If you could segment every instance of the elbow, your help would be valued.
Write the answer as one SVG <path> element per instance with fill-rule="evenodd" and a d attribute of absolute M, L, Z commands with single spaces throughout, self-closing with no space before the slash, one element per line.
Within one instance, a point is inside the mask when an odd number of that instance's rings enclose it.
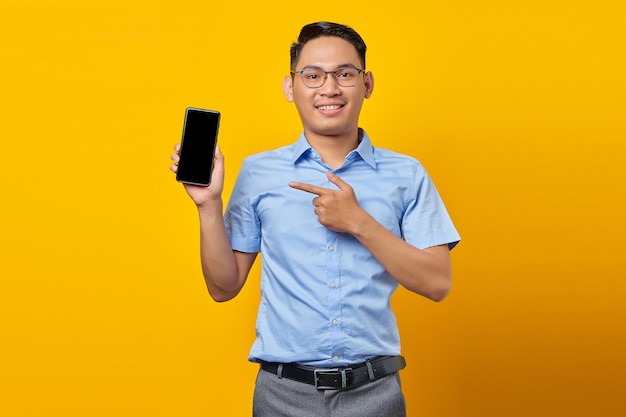
<path fill-rule="evenodd" d="M 446 281 L 439 283 L 427 286 L 428 287 L 421 286 L 417 287 L 411 286 L 405 286 L 408 290 L 418 294 L 432 301 L 436 302 L 440 302 L 444 300 L 448 295 L 450 293 L 451 287 L 450 281 Z"/>
<path fill-rule="evenodd" d="M 217 294 L 210 292 L 209 293 L 210 295 L 215 302 L 220 303 L 222 303 L 230 300 L 235 297 L 222 294 Z"/>
<path fill-rule="evenodd" d="M 451 290 L 451 279 L 445 279 L 447 280 L 442 280 L 437 285 L 430 288 L 428 292 L 422 295 L 435 302 L 440 302 L 444 300 L 449 294 Z"/>
<path fill-rule="evenodd" d="M 435 302 L 440 302 L 444 300 L 448 295 L 450 291 L 450 287 L 446 289 L 440 289 L 436 291 L 433 291 L 430 295 L 426 296 L 431 300 Z"/>
<path fill-rule="evenodd" d="M 236 297 L 240 290 L 232 291 L 227 291 L 222 289 L 216 288 L 211 288 L 207 286 L 208 291 L 210 296 L 215 302 L 222 303 L 230 300 Z"/>

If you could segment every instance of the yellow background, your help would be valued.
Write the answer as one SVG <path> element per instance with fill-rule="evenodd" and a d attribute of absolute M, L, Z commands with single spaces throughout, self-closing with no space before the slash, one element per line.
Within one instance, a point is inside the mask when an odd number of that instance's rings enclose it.
<path fill-rule="evenodd" d="M 288 70 L 288 49 L 303 24 L 318 20 L 334 20 L 354 26 L 369 44 L 368 67 L 376 76 L 376 89 L 360 120 L 376 144 L 413 155 L 422 161 L 434 179 L 464 240 L 453 252 L 455 283 L 450 297 L 438 305 L 401 290 L 394 299 L 409 365 L 402 374 L 410 416 L 447 417 L 587 416 L 626 416 L 626 330 L 624 242 L 626 129 L 624 8 L 621 1 L 368 1 L 334 2 L 262 1 L 2 0 L 0 7 L 0 136 L 2 140 L 0 242 L 0 416 L 249 416 L 256 367 L 245 360 L 252 340 L 258 293 L 258 267 L 239 298 L 226 304 L 213 304 L 205 290 L 197 259 L 197 220 L 194 207 L 168 170 L 170 149 L 180 137 L 185 106 L 213 108 L 223 112 L 220 142 L 227 159 L 227 190 L 231 187 L 244 156 L 295 141 L 301 129 L 295 109 L 282 97 L 281 80 Z"/>

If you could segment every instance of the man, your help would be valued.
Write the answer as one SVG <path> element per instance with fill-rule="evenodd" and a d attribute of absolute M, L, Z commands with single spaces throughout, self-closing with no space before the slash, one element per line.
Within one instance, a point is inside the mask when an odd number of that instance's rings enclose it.
<path fill-rule="evenodd" d="M 404 367 L 396 321 L 389 300 L 398 285 L 437 302 L 445 298 L 451 287 L 450 250 L 460 239 L 436 190 L 420 163 L 412 158 L 372 146 L 369 137 L 358 125 L 362 103 L 373 94 L 373 73 L 365 71 L 365 43 L 353 29 L 339 24 L 320 22 L 305 26 L 291 49 L 291 73 L 282 84 L 285 97 L 296 105 L 304 130 L 295 144 L 248 157 L 241 168 L 224 216 L 222 202 L 224 158 L 217 148 L 211 184 L 208 188 L 184 185 L 197 207 L 200 215 L 202 271 L 210 294 L 217 302 L 234 298 L 244 284 L 258 252 L 262 252 L 261 300 L 257 321 L 257 336 L 250 353 L 250 360 L 261 364 L 254 396 L 254 416 L 355 416 L 364 417 L 405 416 L 405 404 L 397 372 Z M 179 158 L 177 152 L 172 156 L 174 172 Z"/>

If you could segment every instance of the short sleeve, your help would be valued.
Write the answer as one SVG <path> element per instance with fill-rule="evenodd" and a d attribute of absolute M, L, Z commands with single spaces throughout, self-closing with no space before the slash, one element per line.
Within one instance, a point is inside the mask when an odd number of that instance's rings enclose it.
<path fill-rule="evenodd" d="M 436 188 L 431 179 L 421 165 L 417 165 L 414 174 L 414 184 L 402 221 L 402 235 L 405 241 L 421 249 L 447 244 L 451 250 L 459 243 L 460 237 Z"/>
<path fill-rule="evenodd" d="M 253 182 L 245 161 L 239 172 L 239 173 L 224 215 L 224 220 L 227 234 L 230 240 L 232 249 L 243 252 L 259 252 L 261 247 L 261 228 L 259 219 L 255 210 L 255 198 Z"/>

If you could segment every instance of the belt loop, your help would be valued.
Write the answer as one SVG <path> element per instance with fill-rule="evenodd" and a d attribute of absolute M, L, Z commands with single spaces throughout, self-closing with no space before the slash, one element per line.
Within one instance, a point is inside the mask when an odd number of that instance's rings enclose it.
<path fill-rule="evenodd" d="M 283 365 L 284 364 L 280 363 L 277 368 L 277 375 L 279 379 L 282 379 L 283 377 L 282 372 L 283 374 Z"/>
<path fill-rule="evenodd" d="M 368 373 L 369 380 L 374 380 L 375 378 L 375 377 L 372 365 L 370 361 L 368 359 L 366 362 L 366 365 Z"/>

